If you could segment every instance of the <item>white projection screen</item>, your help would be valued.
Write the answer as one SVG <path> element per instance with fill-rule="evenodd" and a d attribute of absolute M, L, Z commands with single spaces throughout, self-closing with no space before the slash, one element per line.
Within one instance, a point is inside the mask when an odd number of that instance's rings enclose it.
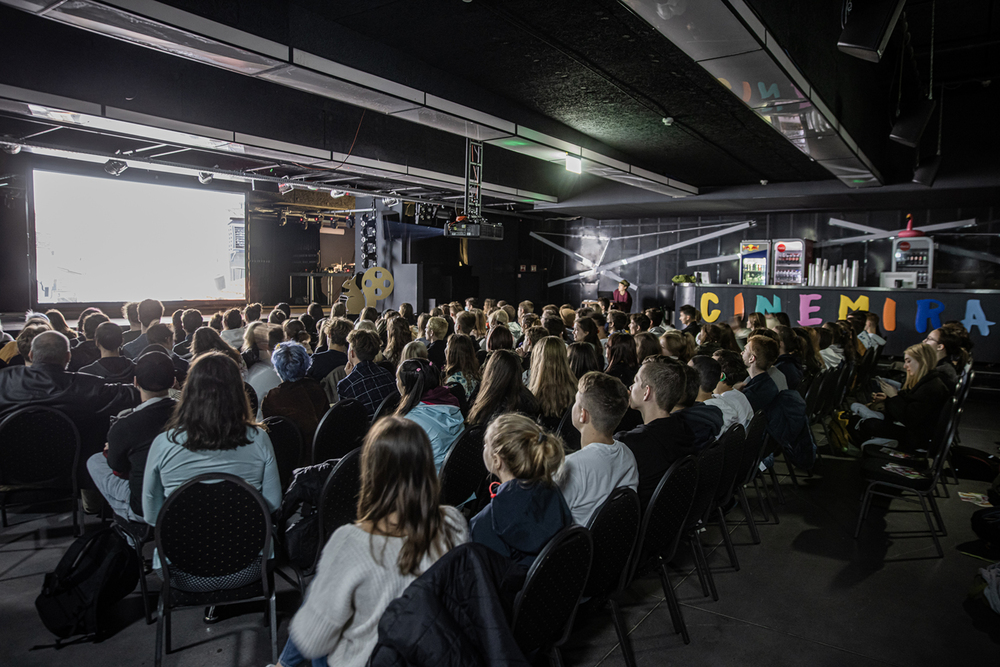
<path fill-rule="evenodd" d="M 200 188 L 186 188 L 35 170 L 33 174 L 35 239 L 35 263 L 39 303 L 136 301 L 149 298 L 165 301 L 245 300 L 245 195 Z"/>

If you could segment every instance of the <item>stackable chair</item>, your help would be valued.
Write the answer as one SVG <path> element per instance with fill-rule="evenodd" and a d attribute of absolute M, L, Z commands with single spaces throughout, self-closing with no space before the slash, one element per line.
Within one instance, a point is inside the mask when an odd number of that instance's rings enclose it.
<path fill-rule="evenodd" d="M 287 490 L 292 480 L 293 470 L 301 465 L 303 439 L 298 427 L 295 423 L 285 417 L 274 416 L 266 419 L 262 423 L 267 427 L 269 437 L 273 448 L 278 469 L 282 491 Z"/>
<path fill-rule="evenodd" d="M 466 429 L 447 454 L 440 472 L 441 492 L 441 503 L 447 505 L 460 506 L 469 500 L 481 487 L 488 473 L 483 460 L 483 444 L 484 430 L 480 427 L 474 426 Z"/>
<path fill-rule="evenodd" d="M 343 399 L 329 409 L 320 421 L 312 443 L 311 463 L 316 464 L 332 459 L 338 459 L 360 446 L 369 428 L 367 412 L 363 404 L 355 399 Z"/>

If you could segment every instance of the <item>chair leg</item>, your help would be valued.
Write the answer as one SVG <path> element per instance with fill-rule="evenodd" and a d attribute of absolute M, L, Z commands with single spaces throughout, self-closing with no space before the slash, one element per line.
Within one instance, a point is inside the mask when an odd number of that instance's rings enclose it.
<path fill-rule="evenodd" d="M 737 488 L 737 492 L 739 501 L 747 520 L 747 522 L 754 544 L 760 544 L 760 538 L 754 518 L 751 512 L 744 488 L 741 486 Z"/>
<path fill-rule="evenodd" d="M 610 601 L 613 621 L 618 638 L 622 651 L 626 667 L 636 667 L 635 657 L 633 652 L 620 608 L 617 602 L 613 598 Z"/>
<path fill-rule="evenodd" d="M 160 667 L 162 663 L 164 632 L 165 619 L 162 595 L 158 604 L 158 616 L 156 632 L 154 666 Z"/>
<path fill-rule="evenodd" d="M 724 514 L 721 507 L 716 507 L 717 519 L 723 538 L 731 565 L 734 567 L 735 571 L 739 571 L 740 567 L 738 560 L 727 525 Z"/>
<path fill-rule="evenodd" d="M 165 615 L 164 623 L 165 635 L 165 645 L 164 647 L 166 655 L 170 653 L 172 644 L 171 637 L 171 611 L 165 604 L 161 609 L 161 615 Z"/>
<path fill-rule="evenodd" d="M 931 535 L 937 551 L 939 559 L 944 557 L 944 553 L 937 535 L 937 531 L 932 518 L 931 513 L 927 506 L 927 502 L 923 494 L 918 494 L 925 517 L 930 529 Z"/>
<path fill-rule="evenodd" d="M 272 664 L 278 664 L 277 634 L 277 630 L 278 620 L 276 616 L 276 600 L 275 591 L 272 589 L 271 595 L 269 601 L 269 614 L 270 636 L 272 655 Z"/>
<path fill-rule="evenodd" d="M 555 667 L 563 667 L 563 663 L 562 659 L 561 654 L 558 647 L 553 647 L 549 653 L 550 663 Z"/>
<path fill-rule="evenodd" d="M 763 478 L 756 474 L 752 481 L 757 498 L 758 504 L 762 512 L 762 520 L 766 523 L 769 519 L 769 514 L 767 508 L 764 503 L 764 499 L 768 492 L 767 487 L 766 478 Z"/>
<path fill-rule="evenodd" d="M 858 539 L 864 521 L 868 512 L 872 497 L 871 490 L 872 486 L 870 484 L 865 492 L 859 512 L 859 516 L 854 535 L 854 539 Z"/>
<path fill-rule="evenodd" d="M 682 636 L 684 644 L 690 644 L 690 639 L 683 616 L 682 609 L 677 599 L 669 578 L 667 563 L 665 561 L 661 563 L 661 578 L 665 594 L 670 604 L 671 615 L 675 628 Z"/>
<path fill-rule="evenodd" d="M 783 505 L 786 503 L 783 492 L 780 486 L 778 477 L 773 464 L 769 470 L 769 474 L 773 486 L 775 490 L 778 502 Z"/>
<path fill-rule="evenodd" d="M 148 625 L 153 623 L 152 609 L 151 607 L 143 560 L 141 541 L 137 541 L 135 549 L 137 554 L 138 560 L 139 578 L 141 594 L 143 599 L 144 610 L 147 624 Z"/>
<path fill-rule="evenodd" d="M 696 538 L 693 534 L 688 536 L 692 554 L 695 563 L 696 571 L 702 591 L 703 597 L 707 597 L 709 593 L 707 582 L 705 578 L 700 555 L 699 554 L 696 542 Z"/>
<path fill-rule="evenodd" d="M 73 521 L 74 536 L 78 537 L 82 535 L 83 514 L 82 505 L 79 493 L 74 494 Z"/>
<path fill-rule="evenodd" d="M 704 578 L 708 583 L 708 592 L 703 585 L 703 596 L 707 596 L 710 592 L 714 601 L 719 601 L 719 596 L 714 581 L 714 577 L 709 566 L 703 546 L 697 533 L 691 538 L 696 551 L 696 557 L 701 566 L 704 570 Z"/>
<path fill-rule="evenodd" d="M 943 519 L 939 511 L 936 501 L 932 495 L 930 495 L 929 498 L 930 505 L 938 524 L 939 529 L 941 536 L 947 536 L 947 532 L 943 522 Z"/>

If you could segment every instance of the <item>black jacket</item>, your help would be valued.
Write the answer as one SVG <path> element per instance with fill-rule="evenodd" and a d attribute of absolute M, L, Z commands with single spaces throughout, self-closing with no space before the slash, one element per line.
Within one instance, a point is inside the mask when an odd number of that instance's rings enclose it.
<path fill-rule="evenodd" d="M 565 527 L 573 525 L 572 515 L 559 489 L 540 482 L 528 483 L 515 479 L 502 484 L 489 504 L 469 522 L 473 542 L 487 546 L 501 555 L 515 560 L 527 569 L 532 565 L 536 557 L 552 537 Z"/>
<path fill-rule="evenodd" d="M 779 356 L 774 365 L 786 378 L 788 389 L 797 390 L 803 381 L 804 371 L 801 361 L 796 356 L 789 354 L 784 354 Z"/>
<path fill-rule="evenodd" d="M 672 414 L 672 418 L 679 419 L 687 424 L 694 436 L 692 442 L 696 451 L 700 451 L 719 436 L 723 426 L 723 416 L 721 411 L 718 407 L 704 403 L 696 403 L 691 406 L 680 410 Z"/>
<path fill-rule="evenodd" d="M 695 436 L 686 422 L 672 415 L 667 417 L 656 419 L 647 424 L 642 424 L 629 431 L 616 433 L 614 438 L 627 446 L 635 457 L 639 479 L 637 491 L 642 509 L 646 508 L 662 476 L 676 460 L 697 452 L 694 444 Z"/>
<path fill-rule="evenodd" d="M 885 402 L 886 419 L 902 423 L 906 429 L 911 445 L 922 448 L 929 438 L 933 437 L 941 412 L 952 394 L 936 369 L 927 374 L 910 390 L 900 390 L 896 396 L 887 398 Z"/>
<path fill-rule="evenodd" d="M 107 439 L 108 443 L 107 460 L 109 466 L 118 476 L 128 479 L 130 488 L 130 504 L 133 511 L 139 516 L 143 516 L 142 497 L 144 472 L 150 446 L 172 415 L 177 401 L 168 397 L 147 405 L 141 409 L 119 417 L 108 431 Z"/>
<path fill-rule="evenodd" d="M 93 363 L 81 368 L 79 372 L 94 375 L 105 379 L 106 382 L 113 383 L 118 382 L 128 384 L 132 384 L 134 379 L 135 365 L 131 360 L 125 357 L 107 357 L 99 359 Z"/>
<path fill-rule="evenodd" d="M 378 642 L 368 662 L 368 667 L 476 667 L 527 666 L 529 663 L 514 640 L 509 623 L 514 597 L 523 583 L 523 569 L 483 545 L 471 543 L 456 547 L 437 561 L 429 570 L 415 580 L 385 611 L 378 625 Z"/>

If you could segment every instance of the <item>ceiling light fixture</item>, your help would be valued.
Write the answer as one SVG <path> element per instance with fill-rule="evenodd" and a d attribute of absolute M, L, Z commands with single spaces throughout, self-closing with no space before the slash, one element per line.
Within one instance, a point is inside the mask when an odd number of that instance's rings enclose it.
<path fill-rule="evenodd" d="M 345 191 L 335 190 L 331 190 L 330 193 L 331 198 L 340 198 L 346 196 L 348 193 Z"/>
<path fill-rule="evenodd" d="M 123 162 L 123 161 L 111 159 L 106 162 L 104 166 L 105 173 L 116 177 L 121 175 L 128 167 L 127 163 Z"/>
<path fill-rule="evenodd" d="M 278 188 L 279 193 L 283 195 L 286 194 L 294 189 L 294 185 L 290 183 L 279 183 Z"/>
<path fill-rule="evenodd" d="M 578 156 L 567 154 L 565 160 L 565 166 L 566 170 L 576 174 L 582 174 L 582 160 L 580 156 Z"/>
<path fill-rule="evenodd" d="M 213 174 L 206 172 L 199 172 L 197 177 L 200 184 L 205 185 L 209 183 L 213 180 Z"/>

